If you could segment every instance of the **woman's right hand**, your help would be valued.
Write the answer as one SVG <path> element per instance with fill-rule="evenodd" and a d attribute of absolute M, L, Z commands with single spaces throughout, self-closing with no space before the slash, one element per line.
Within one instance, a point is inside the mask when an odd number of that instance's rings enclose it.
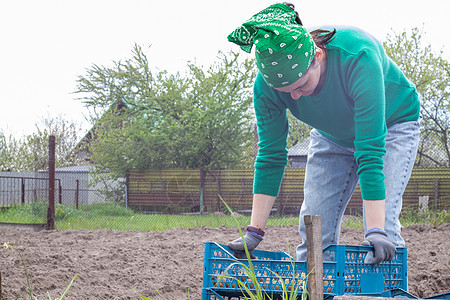
<path fill-rule="evenodd" d="M 247 231 L 244 236 L 244 240 L 240 236 L 239 238 L 228 243 L 228 245 L 231 250 L 240 251 L 245 251 L 244 242 L 245 240 L 246 245 L 248 250 L 251 251 L 256 248 L 263 239 L 263 237 L 255 233 L 248 231 Z"/>

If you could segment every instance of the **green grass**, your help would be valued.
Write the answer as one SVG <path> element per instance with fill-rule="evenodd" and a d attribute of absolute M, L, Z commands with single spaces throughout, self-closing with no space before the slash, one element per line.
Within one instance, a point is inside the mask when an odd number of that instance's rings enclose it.
<path fill-rule="evenodd" d="M 15 223 L 42 223 L 46 221 L 47 215 L 47 211 L 46 213 L 47 208 L 44 202 L 36 202 L 32 204 L 30 204 L 13 206 L 9 208 L 3 207 L 0 216 L 0 222 Z"/>
<path fill-rule="evenodd" d="M 86 211 L 85 213 L 72 216 L 57 223 L 57 229 L 100 229 L 123 230 L 136 230 L 145 231 L 154 230 L 161 231 L 181 227 L 185 228 L 204 227 L 216 228 L 222 226 L 231 227 L 235 226 L 236 221 L 242 226 L 247 226 L 251 220 L 249 216 L 238 216 L 234 222 L 231 216 L 217 216 L 212 214 L 200 215 L 178 215 L 156 214 L 147 214 L 137 213 L 130 216 L 115 216 L 107 215 L 97 212 Z M 286 226 L 297 225 L 297 218 L 272 218 L 269 222 L 268 226 Z"/>
<path fill-rule="evenodd" d="M 356 229 L 362 229 L 363 227 L 363 221 L 362 216 L 358 215 L 351 215 L 353 216 L 349 216 L 345 217 L 342 223 L 342 226 L 345 227 Z"/>
<path fill-rule="evenodd" d="M 56 228 L 60 230 L 67 229 L 83 229 L 94 230 L 98 229 L 121 230 L 138 230 L 142 231 L 157 230 L 161 231 L 169 229 L 184 227 L 186 228 L 201 227 L 207 227 L 216 228 L 222 226 L 231 227 L 235 226 L 236 221 L 242 226 L 248 225 L 250 221 L 250 216 L 237 216 L 234 220 L 231 216 L 210 214 L 200 215 L 180 215 L 158 214 L 147 214 L 140 212 L 136 212 L 121 205 L 116 205 L 112 203 L 102 203 L 104 204 L 82 205 L 77 209 L 72 206 L 61 205 L 57 204 L 55 207 L 55 218 Z M 0 222 L 17 223 L 45 223 L 47 216 L 47 205 L 43 202 L 34 202 L 36 203 L 15 206 L 3 211 L 0 215 Z M 268 226 L 289 226 L 298 224 L 298 218 L 293 217 L 289 218 L 280 218 L 274 217 L 269 220 Z"/>
<path fill-rule="evenodd" d="M 447 210 L 437 211 L 431 211 L 421 212 L 417 209 L 413 208 L 404 208 L 400 217 L 400 221 L 403 226 L 408 226 L 416 224 L 428 224 L 438 226 L 446 223 L 450 223 L 450 214 Z"/>
<path fill-rule="evenodd" d="M 61 205 L 57 204 L 55 208 L 55 222 L 57 230 L 70 229 L 83 229 L 92 230 L 101 229 L 118 230 L 161 231 L 169 229 L 184 227 L 184 228 L 203 227 L 217 228 L 221 226 L 234 227 L 237 223 L 243 227 L 250 223 L 250 217 L 241 215 L 234 217 L 225 214 L 185 215 L 153 214 L 147 214 L 140 212 L 136 212 L 121 205 L 110 203 L 101 203 L 103 204 L 81 205 L 78 210 L 73 206 Z M 15 206 L 8 209 L 3 209 L 0 215 L 0 222 L 17 223 L 45 223 L 47 216 L 47 206 L 45 202 L 34 202 L 36 203 Z M 400 220 L 403 226 L 415 224 L 424 224 L 439 225 L 445 223 L 450 223 L 450 214 L 445 211 L 421 213 L 415 209 L 403 209 Z M 298 217 L 284 217 L 270 216 L 267 226 L 298 226 Z M 362 218 L 358 216 L 345 218 L 342 226 L 358 229 L 363 227 Z"/>

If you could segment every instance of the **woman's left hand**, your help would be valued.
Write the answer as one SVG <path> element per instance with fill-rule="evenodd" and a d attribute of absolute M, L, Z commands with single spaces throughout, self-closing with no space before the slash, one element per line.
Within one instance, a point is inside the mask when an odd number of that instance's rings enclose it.
<path fill-rule="evenodd" d="M 395 256 L 396 252 L 396 248 L 392 241 L 388 239 L 386 232 L 380 229 L 378 230 L 368 231 L 365 236 L 364 241 L 360 244 L 368 246 L 373 246 L 375 251 L 374 255 L 370 263 L 374 264 L 378 264 L 384 261 L 388 261 L 392 260 Z"/>

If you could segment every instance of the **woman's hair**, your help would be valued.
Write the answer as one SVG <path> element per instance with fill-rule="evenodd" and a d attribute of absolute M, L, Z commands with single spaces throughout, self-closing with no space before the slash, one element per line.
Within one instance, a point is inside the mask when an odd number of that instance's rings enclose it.
<path fill-rule="evenodd" d="M 310 33 L 314 41 L 317 46 L 318 47 L 324 50 L 326 49 L 325 45 L 327 44 L 335 38 L 336 30 L 337 29 L 333 29 L 333 31 L 326 30 L 322 29 L 316 29 Z"/>
<path fill-rule="evenodd" d="M 318 29 L 311 32 L 310 33 L 314 41 L 317 46 L 318 47 L 324 50 L 325 50 L 326 43 L 327 44 L 334 39 L 336 32 L 336 28 L 332 31 L 322 29 Z M 303 26 L 302 22 L 297 11 L 296 12 L 295 7 L 292 3 L 286 2 L 282 3 L 288 6 L 295 12 L 296 16 L 296 22 L 301 25 Z"/>

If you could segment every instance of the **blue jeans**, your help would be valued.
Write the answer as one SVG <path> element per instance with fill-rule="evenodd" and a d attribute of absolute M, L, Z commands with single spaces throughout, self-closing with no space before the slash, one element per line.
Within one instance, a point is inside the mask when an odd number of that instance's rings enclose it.
<path fill-rule="evenodd" d="M 358 167 L 354 155 L 355 149 L 343 147 L 329 140 L 314 129 L 311 134 L 304 186 L 304 200 L 301 207 L 299 225 L 299 232 L 303 242 L 296 248 L 297 260 L 306 261 L 306 237 L 304 219 L 304 215 L 320 215 L 322 222 L 322 233 L 323 249 L 331 244 L 338 244 L 342 218 L 353 193 L 359 181 L 356 173 Z M 384 167 L 386 195 L 385 210 L 385 229 L 390 240 L 398 247 L 403 247 L 405 243 L 401 235 L 401 225 L 398 218 L 402 208 L 402 196 L 411 174 L 418 148 L 420 121 L 413 121 L 394 125 L 388 128 L 386 138 L 386 154 L 384 158 Z M 328 257 L 324 253 L 324 260 L 333 259 Z M 364 218 L 364 231 L 366 231 L 366 223 Z"/>

